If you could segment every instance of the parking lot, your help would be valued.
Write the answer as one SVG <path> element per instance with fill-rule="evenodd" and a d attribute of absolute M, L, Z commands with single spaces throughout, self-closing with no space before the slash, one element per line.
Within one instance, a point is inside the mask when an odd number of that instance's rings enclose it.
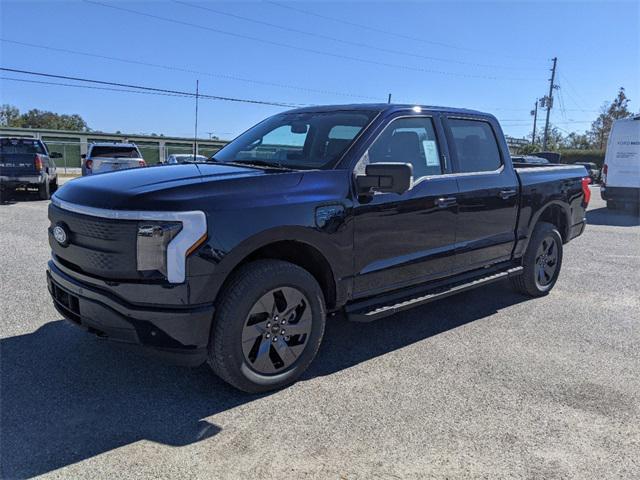
<path fill-rule="evenodd" d="M 2 477 L 126 478 L 135 476 L 217 478 L 508 478 L 638 478 L 640 474 L 640 220 L 629 214 L 608 212 L 594 187 L 586 234 L 567 245 L 560 281 L 548 297 L 531 300 L 511 292 L 506 284 L 495 284 L 369 324 L 349 323 L 338 317 L 330 319 L 318 358 L 300 382 L 285 390 L 261 396 L 242 394 L 216 378 L 206 367 L 190 369 L 171 366 L 99 340 L 66 323 L 53 308 L 46 289 L 45 268 L 49 253 L 46 233 L 48 203 L 22 195 L 0 207 L 1 380 L 0 384 Z"/>

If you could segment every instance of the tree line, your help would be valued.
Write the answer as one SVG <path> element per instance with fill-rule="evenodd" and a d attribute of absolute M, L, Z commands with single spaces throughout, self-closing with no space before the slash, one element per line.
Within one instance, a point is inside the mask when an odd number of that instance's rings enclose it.
<path fill-rule="evenodd" d="M 632 117 L 634 115 L 629 109 L 630 100 L 626 95 L 624 87 L 620 87 L 616 97 L 612 102 L 604 102 L 597 117 L 592 123 L 590 128 L 582 133 L 574 132 L 564 133 L 556 126 L 550 125 L 548 134 L 547 149 L 552 151 L 566 149 L 589 150 L 604 150 L 613 124 L 615 120 Z M 536 133 L 535 142 L 520 148 L 521 153 L 533 153 L 541 151 L 544 134 L 544 128 L 540 128 Z"/>
<path fill-rule="evenodd" d="M 15 106 L 5 104 L 0 107 L 0 127 L 53 129 L 64 130 L 82 131 L 86 132 L 91 131 L 86 122 L 79 114 L 62 114 L 36 109 L 32 109 L 23 113 Z"/>

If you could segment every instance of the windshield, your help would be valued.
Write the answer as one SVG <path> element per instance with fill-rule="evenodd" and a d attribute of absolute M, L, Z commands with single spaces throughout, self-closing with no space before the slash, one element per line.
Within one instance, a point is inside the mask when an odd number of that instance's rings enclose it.
<path fill-rule="evenodd" d="M 136 147 L 130 146 L 94 146 L 91 151 L 90 156 L 92 158 L 142 158 L 138 151 Z"/>
<path fill-rule="evenodd" d="M 215 154 L 214 159 L 218 161 L 265 164 L 289 168 L 310 169 L 325 168 L 330 165 L 342 155 L 361 131 L 372 121 L 377 112 L 369 111 L 338 111 L 334 112 L 314 112 L 281 114 L 270 118 L 250 129 Z"/>

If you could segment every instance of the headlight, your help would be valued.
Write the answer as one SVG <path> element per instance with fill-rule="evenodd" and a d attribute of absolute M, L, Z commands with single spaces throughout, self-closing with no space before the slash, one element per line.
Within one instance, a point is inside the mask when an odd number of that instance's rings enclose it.
<path fill-rule="evenodd" d="M 167 267 L 167 249 L 169 244 L 178 234 L 182 229 L 182 222 L 141 222 L 138 224 L 137 237 L 137 271 L 158 271 L 166 277 L 168 276 Z"/>

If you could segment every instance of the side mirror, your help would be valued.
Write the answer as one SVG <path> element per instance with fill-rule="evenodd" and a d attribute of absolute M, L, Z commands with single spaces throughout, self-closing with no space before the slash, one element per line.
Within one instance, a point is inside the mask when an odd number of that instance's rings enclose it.
<path fill-rule="evenodd" d="M 49 158 L 61 158 L 64 156 L 61 153 L 57 152 L 51 152 L 49 156 L 51 157 Z"/>
<path fill-rule="evenodd" d="M 306 123 L 302 122 L 293 122 L 291 126 L 291 133 L 299 134 L 303 134 L 307 133 L 308 127 Z"/>
<path fill-rule="evenodd" d="M 365 175 L 357 175 L 356 182 L 359 193 L 369 193 L 373 191 L 394 193 L 401 194 L 410 189 L 413 175 L 412 165 L 408 163 L 382 163 L 376 163 L 368 164 L 365 169 Z"/>
<path fill-rule="evenodd" d="M 80 155 L 81 159 L 85 160 L 86 158 L 86 154 L 82 154 Z"/>

